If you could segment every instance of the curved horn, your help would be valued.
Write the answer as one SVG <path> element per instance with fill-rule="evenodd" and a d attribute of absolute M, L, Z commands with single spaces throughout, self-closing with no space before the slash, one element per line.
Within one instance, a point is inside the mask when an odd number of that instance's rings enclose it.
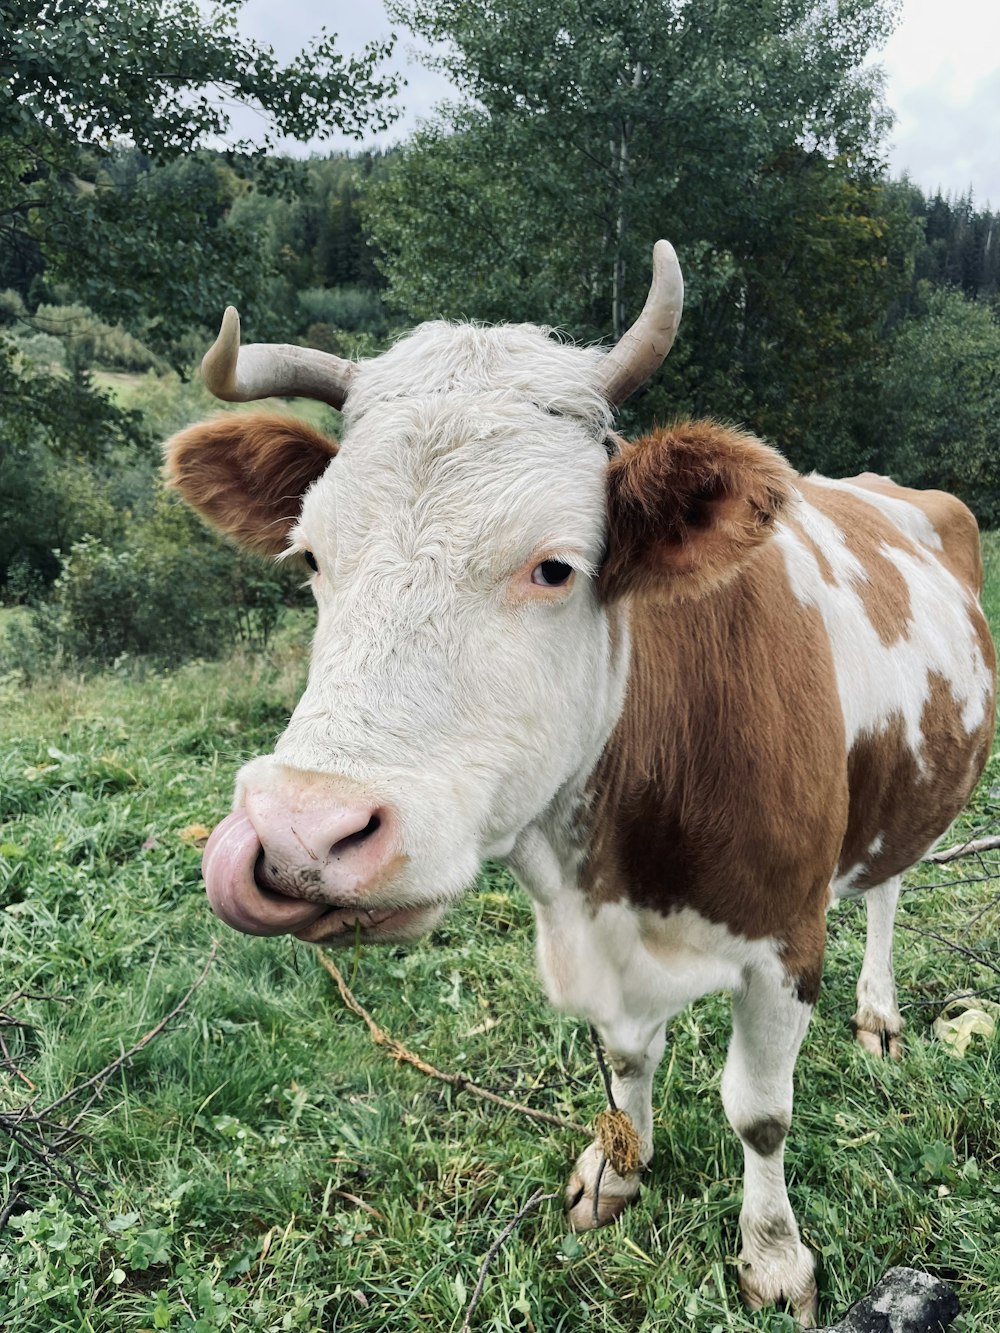
<path fill-rule="evenodd" d="M 226 309 L 218 337 L 201 362 L 204 382 L 212 394 L 225 401 L 244 402 L 275 396 L 301 397 L 319 400 L 339 409 L 346 400 L 354 370 L 354 364 L 329 353 L 288 344 L 253 344 L 240 348 L 240 317 L 234 306 Z"/>
<path fill-rule="evenodd" d="M 644 307 L 638 318 L 609 353 L 604 361 L 602 390 L 607 400 L 614 405 L 620 404 L 656 371 L 670 350 L 680 321 L 683 305 L 683 280 L 674 247 L 667 241 L 661 239 L 654 245 L 652 283 Z"/>

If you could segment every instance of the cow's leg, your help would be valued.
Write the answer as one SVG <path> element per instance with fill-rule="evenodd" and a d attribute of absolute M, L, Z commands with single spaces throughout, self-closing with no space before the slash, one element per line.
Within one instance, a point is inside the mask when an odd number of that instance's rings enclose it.
<path fill-rule="evenodd" d="M 794 1064 L 813 1009 L 775 968 L 774 972 L 751 971 L 744 988 L 733 996 L 733 1033 L 722 1081 L 722 1099 L 728 1119 L 743 1143 L 745 1161 L 744 1196 L 740 1219 L 743 1246 L 740 1282 L 745 1300 L 752 1309 L 785 1300 L 804 1327 L 814 1327 L 817 1296 L 812 1255 L 801 1242 L 786 1190 L 783 1159 L 784 1144 L 792 1113 Z"/>
<path fill-rule="evenodd" d="M 865 893 L 867 932 L 864 959 L 857 986 L 857 1010 L 852 1020 L 857 1041 L 868 1051 L 876 1055 L 900 1058 L 902 1053 L 899 1037 L 904 1022 L 899 1012 L 892 965 L 893 928 L 902 877 L 895 877 Z"/>
<path fill-rule="evenodd" d="M 663 1054 L 665 1043 L 665 1023 L 661 1023 L 650 1037 L 646 1028 L 631 1039 L 620 1032 L 601 1030 L 599 1034 L 612 1070 L 612 1092 L 616 1106 L 628 1114 L 640 1138 L 640 1169 L 649 1165 L 653 1155 L 652 1132 L 652 1080 Z M 566 1190 L 567 1211 L 571 1225 L 578 1231 L 612 1222 L 639 1192 L 639 1171 L 622 1178 L 604 1161 L 600 1145 L 595 1141 L 578 1158 Z"/>

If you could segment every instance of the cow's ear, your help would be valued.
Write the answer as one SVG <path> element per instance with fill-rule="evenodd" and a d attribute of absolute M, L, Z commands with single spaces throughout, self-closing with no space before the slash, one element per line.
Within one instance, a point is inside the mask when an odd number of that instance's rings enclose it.
<path fill-rule="evenodd" d="M 190 427 L 171 438 L 165 446 L 165 473 L 168 481 L 204 518 L 242 545 L 272 556 L 284 550 L 290 530 L 298 518 L 304 493 L 337 453 L 337 443 L 295 418 L 269 413 L 231 412 Z"/>
<path fill-rule="evenodd" d="M 724 583 L 769 536 L 775 520 L 789 500 L 795 473 L 779 454 L 753 437 L 712 422 L 696 422 L 660 430 L 630 445 L 608 465 L 609 534 L 607 555 L 599 582 L 603 597 L 608 601 L 629 593 L 694 597 Z"/>

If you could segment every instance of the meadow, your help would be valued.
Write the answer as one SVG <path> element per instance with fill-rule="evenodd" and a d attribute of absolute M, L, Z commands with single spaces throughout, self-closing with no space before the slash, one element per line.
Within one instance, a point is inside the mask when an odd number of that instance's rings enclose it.
<path fill-rule="evenodd" d="M 227 807 L 236 766 L 273 743 L 305 679 L 309 618 L 296 615 L 265 652 L 160 672 L 129 662 L 119 673 L 0 684 L 0 1035 L 4 1041 L 0 1107 L 6 1125 L 29 1104 L 47 1105 L 106 1066 L 178 1005 L 219 943 L 204 980 L 174 1021 L 104 1084 L 57 1155 L 44 1162 L 31 1135 L 0 1135 L 15 1205 L 0 1234 L 0 1324 L 28 1333 L 243 1329 L 430 1332 L 459 1329 L 486 1250 L 535 1190 L 560 1190 L 583 1139 L 461 1094 L 388 1057 L 344 1006 L 312 947 L 289 940 L 252 940 L 223 929 L 209 912 L 200 881 L 200 843 Z M 961 1333 L 1000 1328 L 1000 1042 L 978 1034 L 960 1059 L 935 1035 L 934 1020 L 953 991 L 996 992 L 1000 976 L 998 857 L 988 856 L 910 873 L 897 940 L 897 975 L 906 1026 L 903 1063 L 873 1062 L 852 1043 L 849 1023 L 863 943 L 863 907 L 847 902 L 832 912 L 824 990 L 797 1068 L 795 1115 L 787 1149 L 790 1192 L 806 1241 L 820 1257 L 821 1315 L 832 1320 L 897 1262 L 925 1268 L 952 1281 L 962 1297 Z M 473 1326 L 486 1330 L 690 1330 L 694 1333 L 792 1330 L 787 1314 L 743 1310 L 736 1283 L 741 1152 L 720 1110 L 718 1087 L 728 1034 L 728 1000 L 714 996 L 677 1018 L 654 1094 L 656 1159 L 639 1200 L 614 1227 L 583 1236 L 569 1234 L 558 1198 L 531 1212 L 495 1258 Z M 586 1028 L 549 1010 L 536 979 L 529 902 L 500 871 L 491 870 L 427 941 L 405 949 L 352 948 L 336 956 L 358 997 L 383 1027 L 429 1061 L 534 1107 L 586 1123 L 604 1106 L 602 1087 Z M 990 825 L 1000 805 L 997 755 L 953 839 Z M 1000 542 L 989 540 L 988 611 L 1000 626 Z M 67 1125 L 83 1110 L 89 1091 L 52 1114 Z"/>

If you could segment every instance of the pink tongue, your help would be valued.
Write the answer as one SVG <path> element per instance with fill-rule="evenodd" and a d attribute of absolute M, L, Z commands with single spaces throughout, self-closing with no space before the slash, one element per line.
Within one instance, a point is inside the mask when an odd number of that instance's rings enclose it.
<path fill-rule="evenodd" d="M 245 812 L 241 810 L 229 815 L 215 827 L 204 850 L 202 868 L 207 893 L 213 912 L 229 926 L 252 935 L 273 936 L 301 930 L 318 920 L 328 909 L 325 905 L 299 900 L 262 890 L 254 880 L 254 867 L 262 849 L 256 830 Z"/>

